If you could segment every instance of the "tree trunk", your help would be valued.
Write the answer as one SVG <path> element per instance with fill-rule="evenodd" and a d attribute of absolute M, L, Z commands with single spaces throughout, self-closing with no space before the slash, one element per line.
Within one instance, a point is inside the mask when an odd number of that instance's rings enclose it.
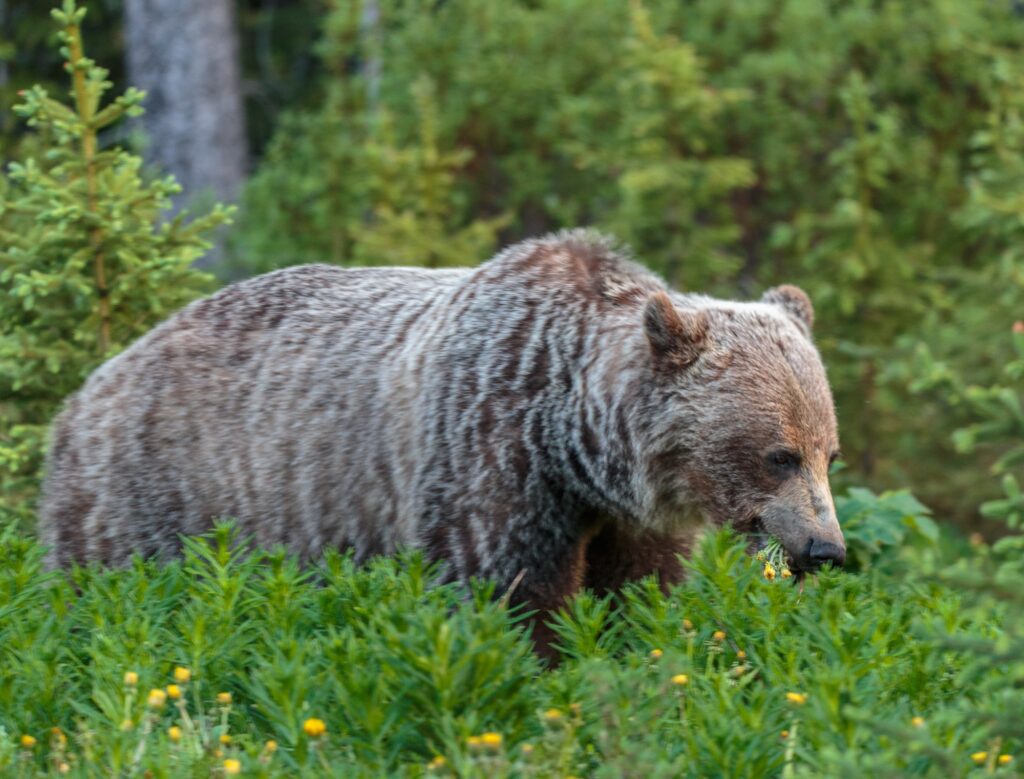
<path fill-rule="evenodd" d="M 148 92 L 142 124 L 147 136 L 146 160 L 175 176 L 184 190 L 176 203 L 177 208 L 198 196 L 213 194 L 219 200 L 235 201 L 246 173 L 247 149 L 240 72 L 238 38 L 233 0 L 125 0 L 125 32 L 129 83 Z"/>

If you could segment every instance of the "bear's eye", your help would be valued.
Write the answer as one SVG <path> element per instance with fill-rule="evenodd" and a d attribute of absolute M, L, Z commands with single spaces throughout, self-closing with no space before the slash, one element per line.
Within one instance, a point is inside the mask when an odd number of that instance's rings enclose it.
<path fill-rule="evenodd" d="M 769 455 L 769 462 L 778 469 L 786 471 L 792 471 L 797 469 L 801 463 L 801 459 L 799 454 L 786 450 L 778 450 Z"/>

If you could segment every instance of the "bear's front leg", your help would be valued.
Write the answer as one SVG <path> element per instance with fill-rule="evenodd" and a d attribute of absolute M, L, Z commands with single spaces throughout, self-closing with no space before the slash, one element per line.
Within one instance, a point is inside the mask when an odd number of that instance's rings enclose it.
<path fill-rule="evenodd" d="M 528 626 L 537 654 L 553 666 L 559 662 L 559 653 L 554 645 L 557 634 L 547 625 L 555 612 L 564 607 L 571 598 L 580 591 L 585 579 L 587 562 L 586 553 L 589 544 L 599 528 L 594 526 L 563 536 L 557 543 L 535 550 L 541 554 L 526 555 L 521 566 L 507 588 L 503 588 L 499 594 L 507 593 L 509 604 L 534 613 L 529 621 Z"/>
<path fill-rule="evenodd" d="M 678 555 L 688 555 L 690 539 L 682 534 L 659 533 L 652 531 L 631 532 L 618 526 L 610 520 L 591 539 L 586 550 L 584 586 L 601 595 L 619 591 L 626 582 L 638 580 L 652 574 L 657 574 L 663 592 L 667 592 L 670 586 L 682 580 L 684 571 Z"/>
<path fill-rule="evenodd" d="M 446 566 L 446 580 L 467 582 L 472 578 L 492 580 L 496 584 L 495 597 L 503 598 L 513 607 L 532 613 L 527 624 L 539 656 L 556 663 L 558 654 L 552 645 L 556 634 L 545 624 L 583 585 L 586 567 L 586 549 L 598 526 L 550 521 L 550 515 L 539 515 L 530 511 L 508 512 L 510 502 L 505 504 L 506 513 L 502 513 L 497 502 L 481 501 L 468 512 L 464 495 L 460 514 L 453 509 L 437 512 L 436 517 L 456 517 L 456 519 L 432 519 L 421 536 L 421 545 L 429 559 L 443 561 Z"/>

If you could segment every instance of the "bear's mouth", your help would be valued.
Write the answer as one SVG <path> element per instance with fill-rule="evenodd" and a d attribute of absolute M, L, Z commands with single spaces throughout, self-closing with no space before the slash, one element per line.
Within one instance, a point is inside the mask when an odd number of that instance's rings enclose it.
<path fill-rule="evenodd" d="M 742 532 L 748 540 L 747 551 L 752 558 L 767 549 L 772 539 L 771 534 L 767 532 L 760 516 L 755 516 L 736 527 Z M 788 549 L 784 549 L 785 555 L 783 560 L 785 565 L 793 575 L 794 580 L 801 581 L 809 571 L 797 564 L 795 557 Z"/>

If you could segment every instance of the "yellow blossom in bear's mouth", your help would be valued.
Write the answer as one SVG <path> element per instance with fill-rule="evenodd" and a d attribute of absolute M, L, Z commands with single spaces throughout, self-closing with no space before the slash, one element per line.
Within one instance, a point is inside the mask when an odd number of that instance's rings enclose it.
<path fill-rule="evenodd" d="M 776 570 L 770 562 L 766 562 L 763 569 L 763 574 L 764 578 L 770 581 L 774 580 L 776 577 Z"/>

